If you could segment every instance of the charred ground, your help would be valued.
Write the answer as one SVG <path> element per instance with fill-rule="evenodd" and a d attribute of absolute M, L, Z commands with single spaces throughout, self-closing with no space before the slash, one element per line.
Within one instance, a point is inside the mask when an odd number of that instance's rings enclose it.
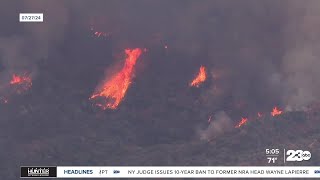
<path fill-rule="evenodd" d="M 316 165 L 319 160 L 319 127 L 314 125 L 319 121 L 319 115 L 302 112 L 289 112 L 277 117 L 268 116 L 251 122 L 239 129 L 234 130 L 210 141 L 200 141 L 196 133 L 196 127 L 207 127 L 207 119 L 211 112 L 206 106 L 201 105 L 200 94 L 208 85 L 204 84 L 201 88 L 190 89 L 187 83 L 193 75 L 185 75 L 196 68 L 179 69 L 179 65 L 174 59 L 181 58 L 189 58 L 182 55 L 167 55 L 164 51 L 155 52 L 150 51 L 139 60 L 146 64 L 138 74 L 119 109 L 103 111 L 94 107 L 88 99 L 98 81 L 104 74 L 104 69 L 99 65 L 107 60 L 113 61 L 111 55 L 102 55 L 96 59 L 96 52 L 92 52 L 93 60 L 101 59 L 98 64 L 89 66 L 85 63 L 72 62 L 62 64 L 42 64 L 38 76 L 33 81 L 33 88 L 25 94 L 13 97 L 9 103 L 1 105 L 1 144 L 3 157 L 1 174 L 8 179 L 15 179 L 19 173 L 19 165 L 181 165 L 265 165 L 264 148 L 283 148 L 304 149 L 313 143 L 310 149 L 313 156 L 311 161 L 305 165 Z M 79 55 L 75 53 L 69 58 L 75 60 Z M 152 71 L 147 69 L 158 69 L 158 71 Z M 152 63 L 146 62 L 152 58 Z M 89 51 L 96 51 L 92 47 Z"/>

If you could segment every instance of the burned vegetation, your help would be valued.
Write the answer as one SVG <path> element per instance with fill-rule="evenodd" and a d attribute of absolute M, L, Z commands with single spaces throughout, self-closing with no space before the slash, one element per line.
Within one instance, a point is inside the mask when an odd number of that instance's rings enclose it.
<path fill-rule="evenodd" d="M 320 132 L 319 125 L 320 111 L 317 76 L 319 65 L 315 54 L 318 41 L 312 38 L 318 27 L 313 18 L 313 7 L 319 7 L 311 3 L 302 4 L 306 11 L 296 12 L 300 2 L 258 1 L 243 0 L 241 4 L 222 1 L 184 2 L 159 1 L 156 5 L 141 0 L 134 3 L 127 1 L 113 1 L 106 5 L 99 2 L 74 4 L 54 1 L 50 4 L 23 6 L 30 9 L 45 6 L 49 21 L 29 27 L 8 22 L 10 29 L 21 28 L 21 32 L 6 28 L 0 32 L 0 86 L 0 131 L 1 163 L 0 174 L 8 179 L 17 179 L 18 165 L 99 165 L 103 166 L 132 165 L 266 165 L 265 148 L 308 150 L 313 154 L 310 160 L 289 165 L 316 165 L 320 160 Z M 60 17 L 51 16 L 58 10 Z M 119 11 L 126 12 L 124 16 L 118 15 Z M 39 51 L 25 51 L 34 48 Z"/>

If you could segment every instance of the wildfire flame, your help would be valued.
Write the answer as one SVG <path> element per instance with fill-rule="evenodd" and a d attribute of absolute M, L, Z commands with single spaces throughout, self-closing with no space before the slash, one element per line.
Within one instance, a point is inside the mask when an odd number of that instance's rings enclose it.
<path fill-rule="evenodd" d="M 142 53 L 142 49 L 137 48 L 135 49 L 126 49 L 125 52 L 127 56 L 125 63 L 121 71 L 114 75 L 109 81 L 105 82 L 101 88 L 89 98 L 91 99 L 95 99 L 93 98 L 101 97 L 105 99 L 107 103 L 101 104 L 95 104 L 105 110 L 106 108 L 112 109 L 116 109 L 120 103 L 123 99 L 131 82 L 133 75 L 134 66 L 135 66 L 137 60 L 141 54 Z"/>
<path fill-rule="evenodd" d="M 12 78 L 10 82 L 11 85 L 16 87 L 18 93 L 23 93 L 21 92 L 26 91 L 31 88 L 32 84 L 32 80 L 30 76 L 25 75 L 21 75 L 13 74 Z"/>
<path fill-rule="evenodd" d="M 234 127 L 236 128 L 240 128 L 242 126 L 247 123 L 248 119 L 249 118 L 241 118 L 241 121 Z"/>
<path fill-rule="evenodd" d="M 201 65 L 199 73 L 193 80 L 190 84 L 190 86 L 197 87 L 201 86 L 199 85 L 202 84 L 206 79 L 206 75 L 207 77 L 206 73 L 206 69 L 203 65 L 202 67 Z"/>
<path fill-rule="evenodd" d="M 279 108 L 278 110 L 278 107 L 274 107 L 272 112 L 271 113 L 272 116 L 277 116 L 281 114 L 282 114 L 282 112 Z"/>
<path fill-rule="evenodd" d="M 272 116 L 277 116 L 282 114 L 284 112 L 277 107 L 274 107 L 271 113 Z M 243 125 L 247 123 L 248 119 L 249 118 L 241 118 L 241 120 L 235 127 L 235 128 L 239 128 Z M 258 112 L 257 115 L 258 118 L 260 118 L 264 116 L 262 112 Z"/>

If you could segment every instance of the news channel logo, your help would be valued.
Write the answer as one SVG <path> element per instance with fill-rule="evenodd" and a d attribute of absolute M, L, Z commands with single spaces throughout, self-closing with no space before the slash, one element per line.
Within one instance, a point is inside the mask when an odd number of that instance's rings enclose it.
<path fill-rule="evenodd" d="M 315 169 L 314 174 L 320 174 L 320 169 L 316 170 Z"/>
<path fill-rule="evenodd" d="M 304 161 L 309 161 L 311 158 L 311 153 L 310 151 L 296 150 L 287 150 L 286 153 L 286 161 L 293 162 L 295 161 L 299 162 Z"/>
<path fill-rule="evenodd" d="M 32 166 L 25 166 L 21 167 L 21 177 L 56 177 L 57 171 L 56 167 L 50 167 L 36 166 L 38 167 Z"/>

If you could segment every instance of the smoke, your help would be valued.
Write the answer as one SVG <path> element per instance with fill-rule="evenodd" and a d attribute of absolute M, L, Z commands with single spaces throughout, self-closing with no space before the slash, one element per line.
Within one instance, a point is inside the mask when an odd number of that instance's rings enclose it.
<path fill-rule="evenodd" d="M 306 107 L 306 106 L 314 101 L 319 101 L 320 95 L 319 91 L 320 85 L 320 58 L 320 20 L 319 22 L 320 14 L 320 2 L 315 0 L 311 0 L 307 1 L 289 1 L 288 22 L 285 28 L 285 40 L 286 44 L 285 55 L 283 59 L 283 69 L 286 77 L 285 80 L 286 87 L 285 92 L 284 101 L 287 106 L 287 110 L 301 109 Z"/>
<path fill-rule="evenodd" d="M 245 102 L 242 111 L 268 111 L 274 106 L 283 104 L 282 100 L 284 88 L 283 83 L 284 79 L 281 67 L 284 50 L 283 30 L 286 19 L 287 1 L 264 1 L 244 0 L 240 2 L 230 1 L 218 1 L 205 0 L 200 2 L 196 1 L 150 1 L 144 0 L 134 1 L 77 1 L 73 9 L 77 17 L 89 21 L 99 30 L 112 33 L 112 46 L 120 49 L 134 47 L 148 47 L 152 44 L 168 45 L 168 51 L 182 54 L 189 58 L 173 58 L 174 64 L 179 65 L 181 69 L 196 69 L 201 65 L 205 65 L 212 75 L 216 69 L 221 69 L 227 72 L 217 80 L 212 77 L 207 81 L 212 81 L 209 90 L 202 95 L 208 110 L 224 110 L 228 108 L 232 109 L 240 102 Z M 163 74 L 161 79 L 171 78 L 184 70 L 174 72 L 177 74 Z M 181 82 L 190 82 L 186 75 L 186 79 L 180 79 Z M 196 70 L 188 72 L 192 74 Z M 88 28 L 90 23 L 86 23 Z"/>
<path fill-rule="evenodd" d="M 153 44 L 167 45 L 170 52 L 178 52 L 190 58 L 173 58 L 176 63 L 181 65 L 180 69 L 190 69 L 205 65 L 211 75 L 223 71 L 218 79 L 212 76 L 207 80 L 211 81 L 210 88 L 201 95 L 208 109 L 216 111 L 227 108 L 235 108 L 239 103 L 244 104 L 241 112 L 248 108 L 252 111 L 269 109 L 275 105 L 284 105 L 288 108 L 295 108 L 304 106 L 314 100 L 319 99 L 318 89 L 320 82 L 317 77 L 320 64 L 318 60 L 319 36 L 320 26 L 318 20 L 319 14 L 317 1 L 284 1 L 268 0 L 264 1 L 244 0 L 240 2 L 219 0 L 215 1 L 208 0 L 200 1 L 174 1 L 170 0 L 154 1 L 143 0 L 135 1 L 118 0 L 104 1 L 91 1 L 85 0 L 73 1 L 34 0 L 22 3 L 17 2 L 1 7 L 0 10 L 6 14 L 17 17 L 19 12 L 37 12 L 44 13 L 44 23 L 23 23 L 13 24 L 17 19 L 8 19 L 10 25 L 5 29 L 13 32 L 0 34 L 0 56 L 6 73 L 29 71 L 34 75 L 37 71 L 37 61 L 42 58 L 47 58 L 52 54 L 59 53 L 59 48 L 66 39 L 66 31 L 69 27 L 73 29 L 88 28 L 94 24 L 95 29 L 112 33 L 112 46 L 122 51 L 124 48 L 139 47 L 148 47 Z M 173 74 L 164 74 L 163 79 L 167 76 L 172 78 Z M 6 10 L 16 8 L 14 13 Z M 233 104 L 232 107 L 225 105 L 228 103 Z M 186 82 L 190 81 L 186 75 Z M 97 47 L 102 49 L 106 47 Z"/>
<path fill-rule="evenodd" d="M 201 140 L 211 140 L 220 136 L 224 134 L 225 133 L 232 131 L 234 129 L 232 121 L 228 115 L 225 112 L 221 111 L 222 112 L 217 112 L 209 125 L 206 130 L 199 130 L 198 133 L 200 137 Z"/>
<path fill-rule="evenodd" d="M 26 56 L 25 58 L 25 53 L 23 53 L 24 46 L 25 46 L 23 38 L 19 37 L 13 37 L 9 38 L 1 38 L 0 41 L 1 42 L 0 47 L 1 57 L 3 61 L 2 62 L 5 67 L 9 73 L 15 69 L 19 69 L 28 65 L 28 62 Z"/>
<path fill-rule="evenodd" d="M 37 74 L 37 63 L 39 60 L 48 58 L 49 53 L 54 53 L 56 48 L 63 39 L 64 31 L 68 21 L 68 12 L 63 1 L 52 1 L 30 0 L 32 1 L 16 3 L 12 2 L 11 6 L 4 6 L 3 9 L 7 8 L 15 9 L 14 13 L 11 12 L 6 14 L 8 19 L 1 22 L 11 28 L 10 31 L 0 33 L 0 58 L 5 70 L 0 76 L 8 78 L 14 73 L 27 73 L 33 75 Z M 17 23 L 18 21 L 19 13 L 44 13 L 44 23 Z M 15 4 L 14 8 L 12 6 Z"/>

